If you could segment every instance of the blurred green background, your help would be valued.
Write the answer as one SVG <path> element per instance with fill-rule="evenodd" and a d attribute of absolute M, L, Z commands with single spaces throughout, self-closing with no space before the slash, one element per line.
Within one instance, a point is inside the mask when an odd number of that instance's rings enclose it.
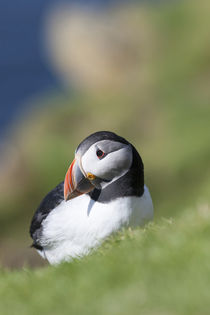
<path fill-rule="evenodd" d="M 49 55 L 49 61 L 56 72 L 62 79 L 67 89 L 65 94 L 53 94 L 33 102 L 39 104 L 36 110 L 31 110 L 14 126 L 2 156 L 0 186 L 0 226 L 0 259 L 3 266 L 18 268 L 24 266 L 40 266 L 44 263 L 29 246 L 31 242 L 28 232 L 30 221 L 34 211 L 46 193 L 64 179 L 65 173 L 74 155 L 74 150 L 83 138 L 97 130 L 109 130 L 115 132 L 129 140 L 138 150 L 143 158 L 145 169 L 146 183 L 150 189 L 155 209 L 155 224 L 162 226 L 163 218 L 178 220 L 179 224 L 175 227 L 166 229 L 166 237 L 170 237 L 170 230 L 175 236 L 174 243 L 185 229 L 183 221 L 193 229 L 198 220 L 197 216 L 189 223 L 184 213 L 192 214 L 203 207 L 209 211 L 210 163 L 210 6 L 209 0 L 193 1 L 184 0 L 159 3 L 141 3 L 116 5 L 105 10 L 87 10 L 83 7 L 68 7 L 55 8 L 47 18 L 45 34 Z M 170 307 L 158 312 L 152 311 L 145 314 L 188 314 L 207 314 L 205 309 L 187 308 L 190 304 L 181 303 L 182 307 L 169 312 Z M 67 269 L 88 277 L 83 267 L 76 265 L 66 269 L 57 269 L 57 278 L 61 272 L 65 279 Z M 158 242 L 154 245 L 161 232 L 163 240 L 165 231 L 159 231 L 145 246 L 164 248 Z M 188 286 L 196 286 L 192 278 L 194 271 L 190 270 Z M 208 227 L 209 215 L 202 222 L 204 232 Z M 201 243 L 210 239 L 209 232 L 200 237 Z M 187 232 L 189 237 L 185 249 L 191 248 L 192 235 Z M 170 244 L 165 254 L 170 261 Z M 150 261 L 148 258 L 148 273 L 157 266 L 149 266 Z M 154 288 L 165 291 L 160 283 Z M 172 286 L 178 285 L 174 274 Z M 152 288 L 148 277 L 143 280 Z M 177 272 L 183 268 L 177 261 Z M 112 314 L 127 314 L 117 310 Z M 130 268 L 135 265 L 135 259 L 129 264 Z M 197 269 L 200 263 L 194 263 L 193 268 Z M 195 291 L 190 300 L 197 296 Z M 106 277 L 101 270 L 101 278 Z M 137 314 L 137 308 L 132 313 Z M 210 273 L 205 273 L 206 278 Z"/>

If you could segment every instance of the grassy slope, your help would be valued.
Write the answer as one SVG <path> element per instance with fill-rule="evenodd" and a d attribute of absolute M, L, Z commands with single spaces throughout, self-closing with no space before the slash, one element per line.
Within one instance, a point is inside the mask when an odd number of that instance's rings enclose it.
<path fill-rule="evenodd" d="M 206 203 L 196 208 L 187 210 L 177 220 L 163 220 L 158 224 L 151 224 L 145 230 L 125 231 L 116 235 L 106 242 L 98 252 L 82 260 L 60 266 L 56 268 L 48 267 L 34 271 L 26 270 L 9 272 L 1 270 L 0 293 L 1 298 L 0 307 L 2 314 L 86 314 L 192 314 L 208 314 L 210 303 L 209 283 L 210 279 L 210 253 L 209 249 L 210 235 L 210 209 Z"/>

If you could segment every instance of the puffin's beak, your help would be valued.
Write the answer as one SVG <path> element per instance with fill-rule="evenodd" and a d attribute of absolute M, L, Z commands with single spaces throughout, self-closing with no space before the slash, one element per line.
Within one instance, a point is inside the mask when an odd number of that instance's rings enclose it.
<path fill-rule="evenodd" d="M 87 193 L 94 189 L 95 187 L 91 182 L 91 178 L 90 174 L 85 176 L 81 170 L 80 166 L 80 162 L 79 158 L 75 158 L 71 164 L 66 174 L 64 184 L 64 197 L 66 201 L 74 198 L 85 193 Z M 93 177 L 94 175 L 91 174 Z"/>

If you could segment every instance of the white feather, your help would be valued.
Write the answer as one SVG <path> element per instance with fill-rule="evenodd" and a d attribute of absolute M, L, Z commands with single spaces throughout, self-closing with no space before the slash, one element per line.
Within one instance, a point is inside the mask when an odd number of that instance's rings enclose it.
<path fill-rule="evenodd" d="M 43 233 L 41 243 L 44 249 L 44 255 L 51 264 L 56 264 L 62 261 L 68 261 L 76 257 L 80 257 L 89 253 L 91 249 L 96 248 L 107 236 L 125 226 L 133 226 L 142 225 L 153 218 L 153 206 L 151 197 L 149 191 L 145 185 L 145 190 L 142 197 L 122 197 L 108 203 L 101 203 L 91 200 L 88 195 L 83 195 L 67 202 L 64 201 L 49 214 L 43 222 Z"/>

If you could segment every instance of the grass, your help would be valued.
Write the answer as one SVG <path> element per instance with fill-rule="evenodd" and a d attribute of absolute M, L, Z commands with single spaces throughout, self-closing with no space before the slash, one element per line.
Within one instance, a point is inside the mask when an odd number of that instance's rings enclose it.
<path fill-rule="evenodd" d="M 210 279 L 210 253 L 208 249 L 210 240 L 210 208 L 208 202 L 195 208 L 185 210 L 179 218 L 174 220 L 161 219 L 158 223 L 149 224 L 145 229 L 127 230 L 121 232 L 112 237 L 95 253 L 81 260 L 55 267 L 47 267 L 35 270 L 25 269 L 21 271 L 12 271 L 1 270 L 0 277 L 0 308 L 2 314 L 99 314 L 208 314 L 210 303 L 209 283 Z"/>

